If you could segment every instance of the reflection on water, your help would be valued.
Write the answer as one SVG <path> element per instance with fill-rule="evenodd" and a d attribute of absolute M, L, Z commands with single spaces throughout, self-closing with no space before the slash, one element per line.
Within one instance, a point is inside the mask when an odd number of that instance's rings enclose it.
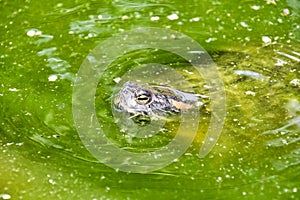
<path fill-rule="evenodd" d="M 271 148 L 281 148 L 290 149 L 289 151 L 285 151 L 284 155 L 280 155 L 277 159 L 273 161 L 273 166 L 278 170 L 283 170 L 293 166 L 296 166 L 300 164 L 300 149 L 298 145 L 300 140 L 300 112 L 300 105 L 297 99 L 291 99 L 285 106 L 288 112 L 290 120 L 287 120 L 286 124 L 276 129 L 263 132 L 263 135 L 273 135 L 265 144 Z"/>

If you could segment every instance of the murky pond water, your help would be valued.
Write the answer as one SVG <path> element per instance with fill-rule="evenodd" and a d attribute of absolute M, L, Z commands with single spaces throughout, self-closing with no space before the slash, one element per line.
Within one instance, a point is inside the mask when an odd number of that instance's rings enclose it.
<path fill-rule="evenodd" d="M 300 29 L 299 24 L 300 4 L 297 0 L 277 1 L 273 0 L 261 1 L 192 1 L 188 2 L 176 1 L 142 1 L 138 2 L 120 1 L 52 1 L 44 2 L 27 0 L 21 3 L 9 1 L 1 1 L 0 98 L 1 112 L 0 119 L 0 199 L 146 199 L 150 198 L 171 199 L 300 199 L 300 193 L 300 63 Z M 147 173 L 126 173 L 109 167 L 101 163 L 90 153 L 82 142 L 73 119 L 72 100 L 74 85 L 79 68 L 94 48 L 113 35 L 141 27 L 155 27 L 175 30 L 189 36 L 199 43 L 209 53 L 216 65 L 224 85 L 226 96 L 226 118 L 219 140 L 210 153 L 202 159 L 198 157 L 199 150 L 205 137 L 210 118 L 214 115 L 208 99 L 201 111 L 199 128 L 195 139 L 183 155 L 166 167 Z M 111 97 L 119 80 L 123 75 L 137 79 L 130 71 L 148 63 L 159 63 L 177 70 L 185 79 L 196 93 L 210 96 L 209 88 L 201 78 L 193 73 L 191 66 L 188 62 L 167 52 L 149 49 L 125 53 L 112 63 L 111 67 L 105 70 L 99 82 L 95 97 L 97 117 L 106 131 L 109 138 L 126 151 L 153 151 L 168 143 L 175 134 L 171 131 L 166 131 L 147 139 L 128 140 L 123 132 L 116 132 L 117 128 L 111 109 Z M 181 89 L 188 89 L 179 81 L 175 81 L 173 74 L 169 86 Z M 165 79 L 166 75 L 148 82 L 157 83 Z M 114 53 L 111 47 L 106 54 Z"/>

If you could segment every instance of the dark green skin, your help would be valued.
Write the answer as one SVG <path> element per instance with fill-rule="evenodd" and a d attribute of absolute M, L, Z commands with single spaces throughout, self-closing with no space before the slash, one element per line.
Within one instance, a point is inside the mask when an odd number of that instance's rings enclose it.
<path fill-rule="evenodd" d="M 199 105 L 199 101 L 196 95 L 189 93 L 182 92 L 178 90 L 172 88 L 160 86 L 151 86 L 144 84 L 140 84 L 133 82 L 126 82 L 118 93 L 114 96 L 113 103 L 113 107 L 116 111 L 121 112 L 126 112 L 130 114 L 130 116 L 139 118 L 137 120 L 144 119 L 149 119 L 156 120 L 160 118 L 166 118 L 178 115 L 182 111 L 187 110 L 195 106 Z"/>

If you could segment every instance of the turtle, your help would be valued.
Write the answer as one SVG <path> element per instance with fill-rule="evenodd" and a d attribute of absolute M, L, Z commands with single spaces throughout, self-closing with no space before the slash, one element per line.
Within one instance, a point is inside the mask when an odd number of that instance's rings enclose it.
<path fill-rule="evenodd" d="M 123 85 L 119 91 L 119 92 L 114 95 L 112 104 L 115 111 L 120 112 L 124 112 L 128 114 L 136 123 L 143 124 L 147 124 L 149 121 L 169 118 L 173 118 L 179 116 L 181 112 L 203 105 L 203 104 L 199 99 L 199 95 L 194 94 L 185 92 L 169 87 L 165 86 L 151 85 L 138 83 L 130 81 L 126 81 Z"/>

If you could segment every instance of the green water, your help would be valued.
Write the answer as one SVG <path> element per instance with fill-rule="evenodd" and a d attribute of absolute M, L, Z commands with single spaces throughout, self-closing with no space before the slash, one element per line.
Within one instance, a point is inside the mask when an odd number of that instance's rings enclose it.
<path fill-rule="evenodd" d="M 74 1 L 5 1 L 0 1 L 1 18 L 0 25 L 1 44 L 0 98 L 1 111 L 0 120 L 0 199 L 199 199 L 300 199 L 300 94 L 300 44 L 300 33 L 299 26 L 300 4 L 298 0 L 276 1 L 162 1 Z M 199 158 L 198 154 L 205 127 L 200 128 L 198 137 L 184 155 L 175 162 L 162 169 L 145 174 L 129 173 L 114 170 L 98 162 L 86 149 L 79 137 L 72 117 L 72 94 L 75 77 L 82 63 L 92 50 L 103 41 L 115 34 L 140 27 L 150 27 L 169 28 L 185 34 L 197 41 L 208 51 L 218 67 L 226 90 L 226 117 L 225 124 L 217 144 L 205 158 Z M 147 56 L 150 51 L 124 55 L 113 64 L 121 64 L 118 70 L 106 73 L 102 81 L 108 84 L 96 93 L 105 99 L 111 95 L 115 83 L 113 79 L 125 73 L 130 68 L 149 61 L 177 65 L 183 69 L 188 68 L 187 64 L 163 54 L 158 57 Z M 105 102 L 98 101 L 97 109 L 99 118 L 106 119 L 105 128 L 113 130 L 113 121 L 110 117 L 110 107 L 100 108 Z M 197 92 L 205 92 L 197 83 L 194 77 L 189 77 Z M 247 71 L 257 72 L 260 76 L 252 75 L 248 76 Z M 210 117 L 211 113 L 207 111 L 202 117 Z"/>

